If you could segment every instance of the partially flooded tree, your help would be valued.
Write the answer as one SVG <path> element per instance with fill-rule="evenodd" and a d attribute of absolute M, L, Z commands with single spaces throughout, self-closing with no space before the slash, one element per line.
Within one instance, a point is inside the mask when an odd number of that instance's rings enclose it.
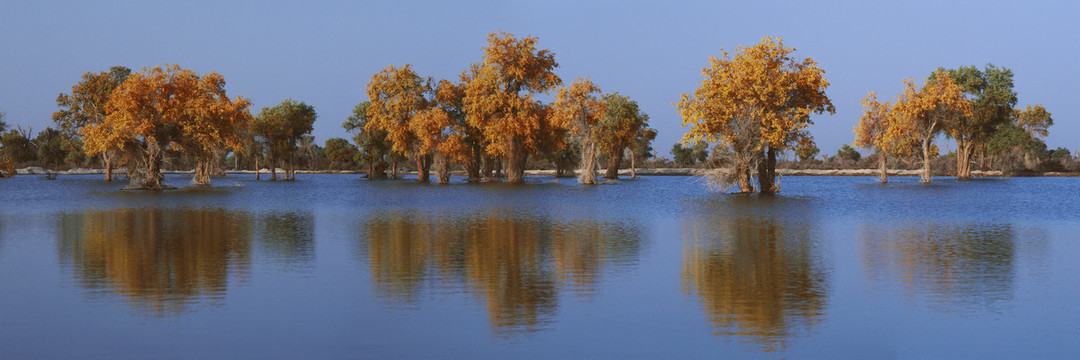
<path fill-rule="evenodd" d="M 580 147 L 581 162 L 579 168 L 580 173 L 578 179 L 579 184 L 595 184 L 597 148 L 596 140 L 593 134 L 595 128 L 605 114 L 605 103 L 599 98 L 600 88 L 587 79 L 579 78 L 569 86 L 558 90 L 556 100 L 552 105 L 553 122 L 557 122 L 563 127 L 570 128 Z"/>
<path fill-rule="evenodd" d="M 252 123 L 253 134 L 264 142 L 269 160 L 272 179 L 277 179 L 276 168 L 279 162 L 284 162 L 286 179 L 295 179 L 294 155 L 298 148 L 298 144 L 302 136 L 311 132 L 317 115 L 312 106 L 290 99 L 288 99 L 273 107 L 263 107 Z"/>
<path fill-rule="evenodd" d="M 897 123 L 909 137 L 916 139 L 921 145 L 923 168 L 922 182 L 928 184 L 931 180 L 930 167 L 931 151 L 934 138 L 940 133 L 945 130 L 947 125 L 963 116 L 971 117 L 972 113 L 970 101 L 964 97 L 962 88 L 949 76 L 944 73 L 936 73 L 931 80 L 927 80 L 922 87 L 917 87 L 912 80 L 904 80 L 906 87 L 898 99 L 894 107 L 898 119 Z"/>
<path fill-rule="evenodd" d="M 419 182 L 428 182 L 432 158 L 430 152 L 422 152 L 429 149 L 421 149 L 420 136 L 416 132 L 419 128 L 413 123 L 419 113 L 430 108 L 431 104 L 425 96 L 431 91 L 430 80 L 421 77 L 412 70 L 411 65 L 407 64 L 399 68 L 391 65 L 373 75 L 367 86 L 367 93 L 370 103 L 366 110 L 368 121 L 365 126 L 365 131 L 384 131 L 391 146 L 391 150 L 414 158 L 416 162 Z"/>
<path fill-rule="evenodd" d="M 59 94 L 56 100 L 59 110 L 52 115 L 53 122 L 57 123 L 66 136 L 74 138 L 80 135 L 80 130 L 87 126 L 94 124 L 100 124 L 106 121 L 106 106 L 113 91 L 123 83 L 131 73 L 131 69 L 121 66 L 112 66 L 109 71 L 96 73 L 88 72 L 83 74 L 81 80 L 73 86 L 69 94 Z M 101 153 L 101 158 L 105 168 L 105 181 L 112 181 L 112 170 L 114 162 L 117 157 L 117 151 L 122 144 L 116 144 L 116 147 L 104 149 Z"/>
<path fill-rule="evenodd" d="M 347 132 L 355 133 L 353 140 L 359 148 L 361 161 L 366 170 L 367 179 L 383 179 L 387 177 L 385 171 L 388 166 L 385 158 L 390 154 L 391 145 L 387 140 L 387 135 L 385 131 L 377 130 L 366 130 L 368 121 L 367 110 L 371 102 L 365 101 L 355 106 L 352 113 L 342 125 Z"/>
<path fill-rule="evenodd" d="M 901 124 L 897 124 L 898 119 L 893 110 L 893 106 L 890 101 L 880 102 L 876 97 L 875 93 L 871 91 L 861 102 L 864 108 L 864 113 L 854 131 L 856 135 L 852 145 L 877 152 L 880 172 L 879 179 L 880 183 L 886 183 L 888 178 L 887 169 L 887 163 L 889 156 L 909 156 L 911 147 L 903 144 L 907 138 L 906 130 Z"/>
<path fill-rule="evenodd" d="M 1013 72 L 1007 68 L 999 68 L 993 65 L 987 65 L 984 71 L 972 66 L 962 66 L 956 69 L 937 69 L 931 77 L 932 82 L 939 76 L 946 75 L 952 78 L 962 89 L 971 103 L 971 115 L 956 116 L 946 127 L 945 133 L 956 141 L 957 178 L 966 179 L 971 177 L 972 156 L 976 148 L 984 146 L 1001 125 L 1009 122 L 1013 114 L 1013 108 L 1017 101 L 1017 95 L 1013 88 Z"/>
<path fill-rule="evenodd" d="M 625 149 L 632 147 L 640 135 L 641 130 L 648 127 L 648 115 L 641 111 L 636 101 L 632 100 L 628 97 L 615 92 L 604 96 L 605 110 L 604 115 L 593 130 L 600 151 L 608 156 L 608 165 L 604 178 L 617 179 Z"/>
<path fill-rule="evenodd" d="M 681 141 L 688 145 L 703 140 L 717 143 L 730 149 L 732 168 L 722 177 L 738 183 L 740 192 L 753 192 L 751 169 L 757 168 L 761 192 L 771 193 L 777 191 L 775 166 L 777 152 L 793 148 L 807 148 L 813 145 L 813 139 L 805 129 L 812 123 L 809 115 L 824 112 L 835 113 L 835 108 L 824 92 L 829 84 L 815 61 L 809 58 L 798 60 L 793 56 L 795 49 L 783 46 L 782 39 L 766 37 L 755 47 L 739 47 L 732 58 L 724 51 L 721 58 L 710 57 L 709 65 L 701 71 L 705 77 L 693 94 L 683 94 L 677 105 L 684 125 L 692 127 Z"/>
<path fill-rule="evenodd" d="M 482 132 L 485 144 L 485 152 L 490 156 L 506 157 L 508 164 L 507 181 L 511 183 L 524 183 L 524 168 L 529 154 L 538 152 L 541 147 L 540 129 L 551 127 L 544 115 L 544 107 L 534 98 L 533 94 L 546 94 L 563 82 L 553 71 L 557 66 L 552 51 L 545 49 L 537 49 L 537 37 L 526 37 L 519 39 L 508 33 L 490 33 L 481 64 L 477 67 L 474 78 L 468 83 L 464 100 L 468 123 Z"/>
<path fill-rule="evenodd" d="M 130 189 L 156 190 L 162 188 L 161 166 L 165 152 L 171 150 L 189 152 L 198 157 L 207 153 L 205 149 L 228 145 L 228 139 L 235 137 L 239 119 L 245 119 L 248 101 L 240 97 L 229 99 L 224 92 L 224 80 L 219 74 L 212 72 L 201 77 L 192 71 L 173 65 L 156 67 L 132 74 L 112 93 L 106 107 L 107 115 L 104 122 L 87 124 L 79 130 L 84 139 L 84 148 L 88 156 L 95 156 L 107 150 L 118 149 L 128 152 L 134 163 L 129 169 Z"/>

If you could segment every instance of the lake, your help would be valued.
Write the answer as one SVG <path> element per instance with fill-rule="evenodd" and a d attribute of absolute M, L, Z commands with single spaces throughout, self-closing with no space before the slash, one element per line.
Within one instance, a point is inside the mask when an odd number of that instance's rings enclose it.
<path fill-rule="evenodd" d="M 62 176 L 50 182 L 31 175 L 0 180 L 0 358 L 717 358 L 1069 358 L 1080 352 L 1080 178 L 938 179 L 931 185 L 918 184 L 918 178 L 891 177 L 889 185 L 876 184 L 876 177 L 784 177 L 777 196 L 713 193 L 696 177 L 646 177 L 611 185 L 579 186 L 574 179 L 528 176 L 529 185 L 468 184 L 456 176 L 450 185 L 419 184 L 409 180 L 367 181 L 359 175 L 299 175 L 296 181 L 255 181 L 250 174 L 215 178 L 211 188 L 190 188 L 187 178 L 171 175 L 165 181 L 182 189 L 162 192 L 119 191 L 126 184 L 100 181 L 101 176 Z"/>

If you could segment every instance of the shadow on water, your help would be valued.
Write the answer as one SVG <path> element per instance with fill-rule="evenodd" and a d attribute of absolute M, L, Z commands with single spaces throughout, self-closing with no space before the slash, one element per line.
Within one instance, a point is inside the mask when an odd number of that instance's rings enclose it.
<path fill-rule="evenodd" d="M 588 297 L 594 293 L 602 276 L 635 264 L 639 257 L 642 229 L 634 222 L 600 222 L 586 219 L 566 221 L 502 211 L 466 213 L 404 211 L 377 211 L 360 222 L 360 256 L 370 267 L 377 293 L 392 305 L 419 306 L 430 294 L 471 293 L 485 304 L 493 332 L 498 337 L 507 338 L 550 328 L 556 315 L 560 292 Z"/>
<path fill-rule="evenodd" d="M 229 277 L 248 272 L 250 264 L 252 219 L 250 215 L 218 209 L 177 209 L 142 208 L 136 209 L 94 210 L 65 214 L 60 217 L 61 238 L 58 248 L 61 264 L 72 271 L 75 282 L 88 291 L 88 296 L 105 299 L 118 294 L 139 312 L 154 317 L 174 316 L 186 312 L 195 303 L 223 304 Z"/>
<path fill-rule="evenodd" d="M 896 286 L 908 296 L 927 299 L 936 310 L 946 311 L 994 309 L 998 304 L 1008 304 L 1012 298 L 1017 248 L 1017 232 L 1010 224 L 978 223 L 920 222 L 883 225 L 864 224 L 860 230 L 865 271 L 871 280 L 887 286 Z"/>
<path fill-rule="evenodd" d="M 819 242 L 816 200 L 764 195 L 722 195 L 684 202 L 688 213 L 684 219 L 684 245 L 682 275 L 683 289 L 691 296 L 696 296 L 717 336 L 734 337 L 740 341 L 757 344 L 767 351 L 783 349 L 792 336 L 804 335 L 825 318 L 829 272 L 823 264 Z"/>

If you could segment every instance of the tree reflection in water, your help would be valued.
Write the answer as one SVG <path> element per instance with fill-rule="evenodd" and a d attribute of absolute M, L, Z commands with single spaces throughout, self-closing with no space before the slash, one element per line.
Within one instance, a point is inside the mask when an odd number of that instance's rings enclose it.
<path fill-rule="evenodd" d="M 61 219 L 62 236 L 59 247 L 61 263 L 71 268 L 76 282 L 96 296 L 121 295 L 140 312 L 155 317 L 172 316 L 185 312 L 190 305 L 198 302 L 217 303 L 223 302 L 229 275 L 248 272 L 250 264 L 251 232 L 252 219 L 249 215 L 218 209 L 171 209 L 148 208 L 142 209 L 90 210 L 79 213 L 64 214 Z"/>
<path fill-rule="evenodd" d="M 885 284 L 897 282 L 909 296 L 925 296 L 940 310 L 947 311 L 969 308 L 973 305 L 985 308 L 1011 299 L 1016 247 L 1016 232 L 1009 224 L 959 224 L 938 222 L 934 223 L 923 223 L 880 225 L 864 224 L 860 231 L 865 266 L 868 276 L 875 281 Z"/>
<path fill-rule="evenodd" d="M 314 255 L 314 215 L 309 212 L 282 212 L 276 211 L 259 215 L 256 222 L 257 226 L 257 245 L 260 255 L 266 256 L 271 262 L 279 265 L 290 271 L 307 270 L 311 269 L 314 265 L 315 260 Z"/>
<path fill-rule="evenodd" d="M 692 202 L 684 229 L 685 241 L 682 275 L 684 290 L 698 297 L 709 320 L 719 336 L 735 336 L 740 340 L 759 344 L 766 350 L 782 349 L 790 337 L 809 330 L 825 317 L 828 274 L 821 263 L 813 201 L 775 196 L 753 196 L 739 195 L 714 198 Z"/>
<path fill-rule="evenodd" d="M 403 211 L 387 211 L 371 214 L 361 225 L 361 249 L 370 266 L 377 291 L 391 303 L 419 305 L 425 292 L 432 290 L 446 292 L 464 291 L 478 295 L 486 305 L 493 330 L 500 337 L 546 329 L 554 317 L 560 292 L 588 295 L 594 292 L 599 277 L 627 263 L 636 261 L 640 250 L 640 229 L 634 223 L 611 223 L 588 220 L 568 221 L 495 211 L 464 214 L 451 214 Z"/>

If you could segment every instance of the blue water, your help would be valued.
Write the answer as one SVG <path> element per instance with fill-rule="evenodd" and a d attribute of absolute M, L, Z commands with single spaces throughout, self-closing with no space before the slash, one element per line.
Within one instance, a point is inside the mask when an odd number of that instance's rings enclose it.
<path fill-rule="evenodd" d="M 646 177 L 608 185 L 582 187 L 572 179 L 529 177 L 529 185 L 469 184 L 456 177 L 450 185 L 419 184 L 409 180 L 368 181 L 357 175 L 299 175 L 296 181 L 256 181 L 246 174 L 214 179 L 213 188 L 193 188 L 183 176 L 166 177 L 179 191 L 131 192 L 93 176 L 62 176 L 53 182 L 26 175 L 0 181 L 0 358 L 850 358 L 1070 358 L 1080 351 L 1080 313 L 1074 304 L 1079 295 L 1080 178 L 936 179 L 930 186 L 902 176 L 883 186 L 872 177 L 784 177 L 778 195 L 737 195 L 711 192 L 695 177 Z"/>

